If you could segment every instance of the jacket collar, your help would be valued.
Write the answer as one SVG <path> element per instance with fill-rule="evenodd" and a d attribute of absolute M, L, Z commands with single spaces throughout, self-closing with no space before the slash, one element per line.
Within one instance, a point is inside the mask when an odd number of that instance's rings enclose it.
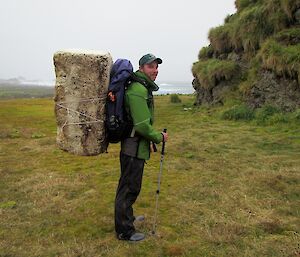
<path fill-rule="evenodd" d="M 145 81 L 146 83 L 144 84 L 146 88 L 152 91 L 158 91 L 159 89 L 158 85 L 153 81 L 144 73 L 138 70 L 135 72 L 134 73 L 135 75 Z"/>

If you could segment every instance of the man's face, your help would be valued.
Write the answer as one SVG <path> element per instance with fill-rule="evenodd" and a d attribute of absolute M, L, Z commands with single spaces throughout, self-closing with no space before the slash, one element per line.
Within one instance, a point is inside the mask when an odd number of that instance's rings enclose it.
<path fill-rule="evenodd" d="M 140 66 L 139 70 L 144 73 L 153 81 L 155 81 L 156 78 L 158 74 L 158 65 L 157 61 L 154 61 L 148 64 L 144 64 L 143 66 Z"/>

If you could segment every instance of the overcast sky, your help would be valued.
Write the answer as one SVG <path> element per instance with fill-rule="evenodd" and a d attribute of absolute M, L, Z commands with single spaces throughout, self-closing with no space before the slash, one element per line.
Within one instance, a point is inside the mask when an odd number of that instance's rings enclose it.
<path fill-rule="evenodd" d="M 159 68 L 158 81 L 192 81 L 191 69 L 192 63 L 197 60 L 197 56 L 200 48 L 208 44 L 207 35 L 210 28 L 222 24 L 227 14 L 231 14 L 235 12 L 234 0 L 151 0 L 147 1 L 139 0 L 55 0 L 1 0 L 0 19 L 0 77 L 5 79 L 22 76 L 28 79 L 35 79 L 49 81 L 55 78 L 53 63 L 53 53 L 58 50 L 74 48 L 85 49 L 102 50 L 110 52 L 114 60 L 118 58 L 126 58 L 131 60 L 136 70 L 138 66 L 138 60 L 145 53 L 152 53 L 163 59 L 163 64 Z"/>

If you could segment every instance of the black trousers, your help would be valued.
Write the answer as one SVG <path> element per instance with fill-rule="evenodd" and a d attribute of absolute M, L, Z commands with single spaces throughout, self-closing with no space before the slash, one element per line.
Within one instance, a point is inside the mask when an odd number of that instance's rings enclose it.
<path fill-rule="evenodd" d="M 127 239 L 135 232 L 135 228 L 133 224 L 134 221 L 133 210 L 132 206 L 136 200 L 139 194 L 141 189 L 143 172 L 145 160 L 130 156 L 120 152 L 120 161 L 121 173 L 116 193 L 115 202 L 115 230 L 118 236 Z"/>

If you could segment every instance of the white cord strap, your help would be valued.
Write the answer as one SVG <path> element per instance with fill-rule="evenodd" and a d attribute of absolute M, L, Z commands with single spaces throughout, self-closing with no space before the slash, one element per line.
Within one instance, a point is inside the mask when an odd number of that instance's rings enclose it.
<path fill-rule="evenodd" d="M 62 127 L 62 130 L 65 126 L 72 125 L 81 125 L 95 123 L 101 122 L 102 124 L 104 121 L 105 120 L 101 120 L 94 117 L 70 108 L 62 104 L 70 103 L 87 102 L 93 102 L 96 100 L 103 100 L 107 98 L 105 97 L 101 97 L 103 98 L 96 98 L 80 99 L 77 101 L 71 101 L 55 103 L 59 107 L 67 110 L 68 115 L 70 115 L 70 111 L 71 112 L 81 115 L 79 116 L 83 116 L 89 119 L 92 119 L 92 121 L 76 122 L 71 123 L 67 123 L 67 119 L 65 122 Z"/>

